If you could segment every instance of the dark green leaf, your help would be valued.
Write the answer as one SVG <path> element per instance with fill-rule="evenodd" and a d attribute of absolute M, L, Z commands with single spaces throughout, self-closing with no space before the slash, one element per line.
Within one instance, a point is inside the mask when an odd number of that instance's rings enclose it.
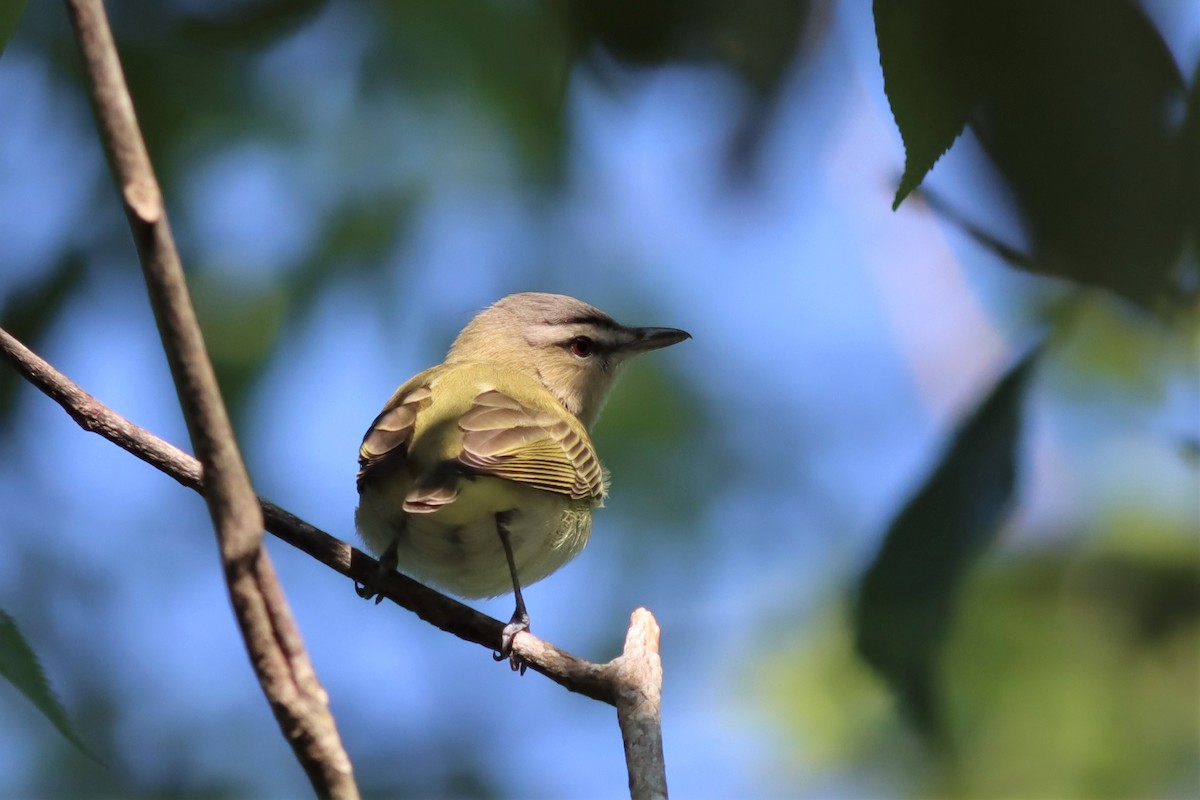
<path fill-rule="evenodd" d="M 1179 275 L 1178 265 L 1196 214 L 1196 149 L 1200 134 L 1188 105 L 1186 84 L 1167 45 L 1143 10 L 1131 0 L 1061 0 L 1011 3 L 1000 0 L 874 0 L 875 23 L 886 92 L 905 147 L 906 161 L 894 208 L 914 189 L 969 122 L 1002 178 L 1031 241 L 1029 258 L 1014 266 L 1107 289 L 1146 307 L 1172 295 L 1196 295 L 1195 281 Z"/>
<path fill-rule="evenodd" d="M 939 654 L 951 625 L 959 585 L 970 567 L 993 540 L 1013 501 L 1023 392 L 1040 350 L 1035 349 L 1009 370 L 962 425 L 934 472 L 894 519 L 877 556 L 862 580 L 855 621 L 857 650 L 893 689 L 908 720 L 933 743 L 941 743 L 942 729 L 936 693 Z"/>
<path fill-rule="evenodd" d="M 15 619 L 0 609 L 0 675 L 28 698 L 41 713 L 51 722 L 68 741 L 84 754 L 96 761 L 101 761 L 74 731 L 65 712 L 50 686 L 34 652 L 18 629 Z"/>
<path fill-rule="evenodd" d="M 886 93 L 905 148 L 905 169 L 893 203 L 894 210 L 919 183 L 964 129 L 978 93 L 964 44 L 968 42 L 966 4 L 948 0 L 875 0 L 873 8 L 878 46 Z"/>
<path fill-rule="evenodd" d="M 1012 3 L 976 41 L 975 50 L 985 53 L 981 100 L 971 119 L 973 128 L 1017 204 L 1032 242 L 1033 270 L 1110 290 L 1143 305 L 1175 292 L 1177 270 L 1185 239 L 1188 188 L 1180 139 L 1186 104 L 1186 83 L 1161 35 L 1137 4 L 1123 0 L 1058 0 L 1038 3 Z"/>

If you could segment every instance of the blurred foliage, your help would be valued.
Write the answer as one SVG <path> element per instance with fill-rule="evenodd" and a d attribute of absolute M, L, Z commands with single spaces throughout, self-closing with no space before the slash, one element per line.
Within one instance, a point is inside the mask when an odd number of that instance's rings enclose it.
<path fill-rule="evenodd" d="M 446 134 L 464 138 L 445 165 L 482 184 L 502 182 L 514 206 L 563 191 L 572 140 L 566 103 L 573 76 L 582 70 L 615 93 L 637 82 L 627 78 L 678 65 L 703 65 L 733 77 L 744 93 L 728 147 L 735 163 L 752 161 L 783 89 L 825 35 L 821 5 L 806 0 L 541 2 L 242 0 L 240 2 L 107 3 L 141 122 L 164 188 L 218 375 L 236 415 L 285 342 L 331 291 L 354 281 L 381 307 L 419 301 L 395 289 L 412 226 L 445 176 L 428 173 L 431 142 Z M 981 560 L 1013 499 L 1022 398 L 1032 362 L 1027 358 L 1007 374 L 957 432 L 940 463 L 895 518 L 853 612 L 856 628 L 830 623 L 824 642 L 781 652 L 765 670 L 764 703 L 818 765 L 870 765 L 899 787 L 901 772 L 938 794 L 1096 796 L 1195 793 L 1197 737 L 1192 699 L 1197 696 L 1197 555 L 1141 517 L 1082 555 L 1053 550 Z M 907 155 L 895 205 L 912 192 L 970 124 L 1028 233 L 1030 252 L 1019 252 L 935 200 L 935 207 L 1017 268 L 1104 289 L 1158 312 L 1164 299 L 1183 298 L 1194 329 L 1200 205 L 1200 65 L 1185 65 L 1190 87 L 1144 11 L 1130 0 L 874 0 L 875 27 L 885 88 Z M 694 432 L 720 430 L 720 419 L 669 375 L 639 364 L 615 395 L 596 433 L 621 498 L 657 529 L 685 531 L 704 513 L 693 486 L 717 486 L 745 465 Z M 319 151 L 327 161 L 296 167 L 309 181 L 295 248 L 277 264 L 213 251 L 203 226 L 186 213 L 189 189 L 212 163 L 240 149 L 269 151 L 289 165 Z M 0 324 L 35 348 L 74 297 L 115 265 L 133 272 L 133 254 L 106 174 L 77 190 L 91 201 L 58 246 L 2 302 Z M 1164 390 L 1152 360 L 1161 342 L 1146 319 L 1113 313 L 1065 344 L 1079 361 L 1085 395 Z M 86 105 L 75 47 L 59 3 L 27 8 L 15 41 L 48 68 L 56 103 Z M 281 51 L 302 47 L 310 24 L 340 14 L 336 58 L 349 83 L 323 84 L 333 70 L 318 58 L 299 91 L 271 70 Z M 427 784 L 474 796 L 494 794 L 487 766 L 464 760 Z M 904 709 L 943 748 L 927 752 L 895 716 L 889 695 L 860 658 L 875 666 Z M 238 793 L 187 775 L 162 792 Z M 0 424 L 12 421 L 14 379 L 0 369 Z M 23 4 L 7 2 L 0 13 L 0 48 Z M 477 166 L 480 150 L 497 151 L 504 165 L 492 171 Z M 346 96 L 325 107 L 323 93 Z"/>
<path fill-rule="evenodd" d="M 728 145 L 728 163 L 735 177 L 744 177 L 752 171 L 785 78 L 802 56 L 801 43 L 820 36 L 820 17 L 810 0 L 758 0 L 736 4 L 711 0 L 622 0 L 600 3 L 589 0 L 547 0 L 546 8 L 557 8 L 581 66 L 602 77 L 606 74 L 607 56 L 629 67 L 650 68 L 677 63 L 714 64 L 730 70 L 749 91 L 748 104 Z"/>
<path fill-rule="evenodd" d="M 969 122 L 1019 207 L 1034 248 L 1021 266 L 1038 273 L 1068 278 L 1083 285 L 1103 287 L 1143 305 L 1184 296 L 1194 302 L 1198 291 L 1195 259 L 1197 207 L 1196 154 L 1200 133 L 1194 80 L 1191 93 L 1163 40 L 1143 11 L 1131 0 L 982 1 L 966 4 L 948 0 L 875 0 L 875 19 L 886 89 L 907 153 L 906 168 L 895 199 L 896 206 L 914 189 Z"/>
<path fill-rule="evenodd" d="M 1190 89 L 1162 38 L 1142 9 L 1130 0 L 956 3 L 951 0 L 874 0 L 874 16 L 886 92 L 906 149 L 906 164 L 893 207 L 914 190 L 969 123 L 1019 211 L 1032 247 L 1023 253 L 973 224 L 940 195 L 926 195 L 936 211 L 1013 267 L 1109 290 L 1142 306 L 1192 316 L 1200 288 L 1198 269 L 1200 108 L 1195 79 Z M 857 648 L 894 689 L 907 716 L 928 737 L 944 745 L 941 704 L 952 687 L 939 679 L 941 644 L 952 627 L 958 583 L 1003 522 L 1002 510 L 1012 502 L 1016 417 L 1023 379 L 1000 383 L 992 399 L 964 427 L 943 462 L 894 520 L 882 549 L 863 581 L 856 619 Z M 1112 334 L 1090 348 L 1108 372 L 1121 376 L 1110 391 L 1161 372 L 1154 347 L 1130 346 L 1148 337 L 1144 325 L 1081 325 L 1092 334 Z M 1073 299 L 1058 312 L 1060 330 L 1078 323 L 1073 317 L 1095 307 Z"/>
<path fill-rule="evenodd" d="M 1190 374 L 1200 360 L 1200 314 L 1185 314 L 1164 318 L 1148 318 L 1126 307 L 1092 298 L 1076 303 L 1064 314 L 1053 344 L 1055 357 L 1070 367 L 1053 371 L 1053 377 L 1061 392 L 1083 403 L 1098 406 L 1136 402 L 1150 406 L 1163 403 L 1171 392 L 1171 383 L 1175 376 Z"/>
<path fill-rule="evenodd" d="M 1193 74 L 1189 91 L 1185 125 L 1181 131 L 1183 171 L 1180 177 L 1187 197 L 1187 207 L 1190 211 L 1188 222 L 1190 229 L 1193 259 L 1200 257 L 1196 251 L 1200 249 L 1200 63 L 1196 63 Z"/>
<path fill-rule="evenodd" d="M 1033 242 L 1033 253 L 1008 259 L 1021 268 L 1107 288 L 1143 304 L 1197 290 L 1183 272 L 1193 268 L 1200 211 L 1200 108 L 1195 80 L 1190 91 L 1151 23 L 1131 0 L 957 3 L 952 0 L 876 0 L 875 19 L 885 85 L 908 155 L 897 203 L 914 188 L 969 122 L 1007 184 Z M 646 70 L 678 63 L 717 65 L 737 77 L 752 99 L 728 147 L 736 162 L 746 162 L 761 139 L 785 77 L 823 33 L 822 16 L 803 0 L 761 0 L 745 4 L 667 0 L 600 4 L 579 0 L 518 3 L 362 2 L 345 8 L 370 35 L 359 37 L 343 56 L 358 63 L 355 103 L 365 109 L 395 101 L 432 114 L 445 113 L 450 97 L 485 115 L 508 144 L 527 181 L 523 193 L 559 189 L 569 133 L 564 124 L 566 93 L 572 69 L 583 69 L 603 78 L 621 68 Z M 277 94 L 261 70 L 262 61 L 330 7 L 315 1 L 257 0 L 233 3 L 110 4 L 113 23 L 141 122 L 173 209 L 196 168 L 220 152 L 258 141 L 285 148 L 305 138 L 303 98 Z M 424 196 L 423 178 L 398 176 L 366 188 L 351 178 L 327 187 L 312 243 L 273 271 L 282 326 L 264 326 L 254 361 L 217 352 L 215 365 L 236 409 L 261 366 L 274 355 L 278 333 L 311 309 L 311 301 L 353 269 L 382 278 Z M 83 101 L 77 57 L 60 10 L 42 5 L 26 15 L 22 41 L 44 56 L 67 90 Z M 34 330 L 49 327 L 71 291 L 49 267 L 29 291 L 48 301 L 20 311 Z M 201 237 L 177 216 L 176 227 L 192 272 L 203 270 L 211 258 Z M 237 314 L 205 314 L 213 338 L 247 335 Z M 89 235 L 86 223 L 79 227 L 95 262 L 118 255 L 115 237 Z M 64 241 L 62 259 L 81 243 Z M 119 224 L 113 214 L 89 224 Z"/>
<path fill-rule="evenodd" d="M 940 685 L 938 662 L 944 641 L 950 629 L 960 583 L 992 540 L 1015 502 L 1014 493 L 1021 435 L 1021 407 L 1027 383 L 1041 350 L 1034 349 L 1009 370 L 965 421 L 929 478 L 897 515 L 888 530 L 880 550 L 863 578 L 855 618 L 858 651 L 893 688 L 906 715 L 927 738 L 940 744 L 943 726 L 936 687 Z"/>
<path fill-rule="evenodd" d="M 846 626 L 832 616 L 800 645 L 782 647 L 766 664 L 756 691 L 762 707 L 796 742 L 801 772 L 833 767 L 852 770 L 863 786 L 912 784 L 908 793 L 917 796 L 1101 798 L 1195 796 L 1200 792 L 1200 728 L 1196 723 L 1196 698 L 1200 696 L 1200 553 L 1188 533 L 1160 525 L 1153 517 L 1135 514 L 1116 520 L 1114 530 L 1080 552 L 1058 547 L 1013 554 L 986 562 L 967 576 L 943 663 L 944 713 L 950 745 L 927 759 L 911 737 L 906 739 L 884 688 L 858 661 Z M 834 603 L 830 614 L 841 616 L 846 610 Z"/>
<path fill-rule="evenodd" d="M 0 6 L 0 55 L 2 55 L 6 45 L 13 34 L 24 10 L 26 0 L 9 0 Z"/>
<path fill-rule="evenodd" d="M 67 249 L 57 264 L 39 280 L 31 281 L 15 290 L 0 301 L 0 327 L 35 351 L 66 299 L 78 286 L 84 274 L 85 256 Z M 0 431 L 11 425 L 16 390 L 26 382 L 14 369 L 0 369 Z"/>
<path fill-rule="evenodd" d="M 628 496 L 629 502 L 621 501 L 631 514 L 648 526 L 661 527 L 691 536 L 706 509 L 695 501 L 693 487 L 717 485 L 717 476 L 712 465 L 722 462 L 702 447 L 708 442 L 693 435 L 711 424 L 710 411 L 700 403 L 695 395 L 680 389 L 688 384 L 683 376 L 673 375 L 645 362 L 635 362 L 627 368 L 620 385 L 607 403 L 595 430 L 595 440 L 608 468 L 615 477 L 610 491 L 619 496 Z M 635 492 L 633 486 L 658 485 L 656 492 Z M 678 469 L 678 463 L 692 464 L 694 468 Z"/>
<path fill-rule="evenodd" d="M 747 107 L 743 133 L 756 130 L 795 58 L 811 15 L 807 1 L 769 0 L 747 4 L 657 2 L 599 5 L 581 0 L 536 3 L 410 2 L 358 2 L 344 9 L 369 35 L 357 38 L 341 57 L 358 63 L 355 101 L 365 118 L 393 101 L 437 116 L 456 101 L 486 116 L 511 148 L 526 181 L 519 192 L 554 192 L 560 187 L 566 151 L 565 102 L 570 71 L 578 66 L 604 76 L 615 61 L 643 69 L 675 62 L 716 64 L 735 74 L 758 100 Z M 304 139 L 305 98 L 279 94 L 261 71 L 263 59 L 328 8 L 324 1 L 252 0 L 232 3 L 107 4 L 141 125 L 172 210 L 183 206 L 182 193 L 196 171 L 214 156 L 255 142 L 285 149 Z M 228 265 L 211 264 L 205 241 L 177 212 L 172 219 L 191 274 L 218 267 L 221 277 L 196 293 L 206 331 L 213 342 L 240 341 L 245 349 L 213 348 L 214 365 L 236 413 L 288 325 L 300 323 L 316 299 L 354 270 L 380 282 L 394 269 L 388 257 L 403 240 L 425 193 L 420 176 L 393 175 L 392 165 L 378 164 L 369 187 L 344 172 L 340 184 L 327 184 L 313 241 L 288 263 L 261 265 L 276 285 L 230 303 L 229 294 L 242 291 L 237 284 L 221 289 Z M 29 15 L 22 41 L 45 58 L 66 91 L 84 103 L 82 79 L 68 25 L 54 4 L 42 4 Z M 6 328 L 15 314 L 33 334 L 52 324 L 74 287 L 62 284 L 62 271 L 47 269 L 29 292 L 45 303 L 9 302 L 0 318 Z M 80 239 L 88 239 L 92 263 L 130 259 L 128 244 L 113 228 L 96 237 L 90 226 L 122 224 L 118 215 L 80 222 Z M 270 323 L 242 326 L 255 303 L 262 301 Z M 354 140 L 337 142 L 353 160 Z M 417 143 L 389 143 L 398 152 Z M 99 198 L 111 197 L 111 188 L 100 187 Z M 743 148 L 754 136 L 730 144 Z M 64 253 L 77 244 L 64 240 Z M 13 407 L 0 403 L 0 416 Z"/>
<path fill-rule="evenodd" d="M 11 616 L 0 609 L 0 676 L 24 695 L 54 726 L 66 740 L 88 757 L 98 761 L 97 757 L 75 731 L 67 714 L 51 687 L 35 654 Z"/>
<path fill-rule="evenodd" d="M 618 60 L 640 66 L 651 67 L 679 61 L 701 61 L 728 64 L 757 92 L 774 93 L 794 58 L 811 12 L 807 0 L 758 0 L 737 6 L 712 0 L 651 0 L 647 3 L 628 0 L 600 4 L 588 0 L 569 0 L 545 5 L 560 10 L 577 52 L 585 53 L 596 44 Z"/>

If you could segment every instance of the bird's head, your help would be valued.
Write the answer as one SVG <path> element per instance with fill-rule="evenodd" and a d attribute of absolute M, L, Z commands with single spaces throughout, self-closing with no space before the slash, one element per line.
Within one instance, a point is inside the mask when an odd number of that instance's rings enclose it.
<path fill-rule="evenodd" d="M 622 326 L 602 311 L 584 302 L 568 296 L 545 293 L 527 292 L 506 296 L 482 311 L 463 329 L 453 344 L 446 360 L 446 364 L 476 362 L 501 364 L 530 374 L 558 399 L 565 408 L 590 428 L 598 415 L 620 367 L 634 355 L 672 345 L 691 337 L 687 332 L 671 328 Z"/>

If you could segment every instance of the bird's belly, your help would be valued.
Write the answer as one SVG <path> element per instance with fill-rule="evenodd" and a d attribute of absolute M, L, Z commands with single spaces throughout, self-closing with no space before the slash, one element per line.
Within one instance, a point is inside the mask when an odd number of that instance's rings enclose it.
<path fill-rule="evenodd" d="M 394 515 L 371 513 L 376 508 L 367 502 L 360 505 L 357 522 L 367 546 L 379 554 L 394 538 L 399 569 L 416 578 L 467 598 L 498 596 L 512 591 L 512 583 L 496 520 L 497 513 L 506 512 L 505 520 L 521 585 L 525 587 L 547 576 L 575 556 L 585 545 L 590 533 L 592 504 L 587 501 L 572 501 L 562 495 L 487 478 L 469 484 L 455 501 L 432 513 Z"/>

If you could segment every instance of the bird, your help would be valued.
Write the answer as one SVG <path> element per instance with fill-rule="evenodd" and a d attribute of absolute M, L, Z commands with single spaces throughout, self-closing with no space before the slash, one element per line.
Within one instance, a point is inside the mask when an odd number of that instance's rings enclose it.
<path fill-rule="evenodd" d="M 379 576 L 398 569 L 414 578 L 469 600 L 514 593 L 515 607 L 493 658 L 510 661 L 513 670 L 524 673 L 526 665 L 512 652 L 513 638 L 531 622 L 520 590 L 556 571 L 582 550 L 591 534 L 592 513 L 606 498 L 610 482 L 589 434 L 622 367 L 635 355 L 681 343 L 692 335 L 677 328 L 623 326 L 595 306 L 566 295 L 524 291 L 506 296 L 479 312 L 456 336 L 443 363 L 414 375 L 394 392 L 364 435 L 359 452 L 357 529 L 367 548 L 379 556 Z M 356 585 L 359 596 L 381 602 L 377 579 Z"/>

